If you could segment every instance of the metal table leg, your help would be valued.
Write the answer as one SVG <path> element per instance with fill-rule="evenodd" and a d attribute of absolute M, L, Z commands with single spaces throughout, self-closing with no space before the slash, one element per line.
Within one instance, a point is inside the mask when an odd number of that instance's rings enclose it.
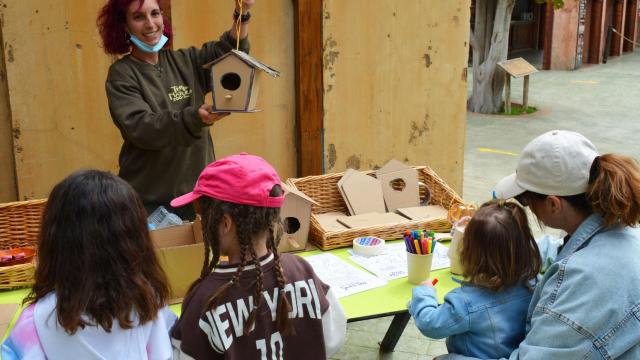
<path fill-rule="evenodd" d="M 396 314 L 393 319 L 383 339 L 380 343 L 380 348 L 382 352 L 393 352 L 395 347 L 407 324 L 411 316 L 408 311 L 407 312 Z"/>

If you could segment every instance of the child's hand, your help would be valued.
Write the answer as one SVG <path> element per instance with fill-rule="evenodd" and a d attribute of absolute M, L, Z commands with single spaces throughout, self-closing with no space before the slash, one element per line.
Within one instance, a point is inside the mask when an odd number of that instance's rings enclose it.
<path fill-rule="evenodd" d="M 430 278 L 420 284 L 421 286 L 425 286 L 434 288 L 435 291 L 435 284 L 437 284 L 438 280 L 436 279 L 432 279 Z"/>

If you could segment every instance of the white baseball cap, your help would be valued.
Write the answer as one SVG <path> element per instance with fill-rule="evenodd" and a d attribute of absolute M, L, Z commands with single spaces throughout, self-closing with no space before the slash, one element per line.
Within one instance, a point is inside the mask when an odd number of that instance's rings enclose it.
<path fill-rule="evenodd" d="M 502 179 L 497 184 L 493 196 L 500 199 L 509 199 L 528 191 L 546 195 L 568 196 L 581 194 L 587 191 L 591 166 L 595 158 L 599 155 L 595 145 L 582 135 L 576 132 L 560 130 L 554 130 L 543 134 L 534 139 L 526 145 L 519 160 L 515 173 Z"/>

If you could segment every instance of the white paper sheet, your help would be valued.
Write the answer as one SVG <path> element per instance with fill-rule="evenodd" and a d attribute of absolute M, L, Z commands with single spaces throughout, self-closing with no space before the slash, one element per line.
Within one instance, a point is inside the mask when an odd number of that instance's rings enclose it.
<path fill-rule="evenodd" d="M 408 267 L 407 262 L 405 243 L 386 244 L 384 254 L 368 257 L 353 255 L 352 249 L 348 252 L 352 253 L 351 260 L 382 279 L 391 280 L 408 276 L 407 271 Z M 450 260 L 447 255 L 448 248 L 440 243 L 436 243 L 432 261 L 432 270 L 436 270 L 444 268 L 450 267 Z"/>
<path fill-rule="evenodd" d="M 304 257 L 307 262 L 309 262 L 320 279 L 331 287 L 338 298 L 347 296 L 375 288 L 385 286 L 388 282 L 378 277 L 370 274 L 360 269 L 349 264 L 338 257 L 328 253 Z"/>

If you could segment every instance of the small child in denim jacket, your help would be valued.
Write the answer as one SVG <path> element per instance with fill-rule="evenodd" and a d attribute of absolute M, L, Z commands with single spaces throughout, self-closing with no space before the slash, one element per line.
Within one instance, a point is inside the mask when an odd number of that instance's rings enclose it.
<path fill-rule="evenodd" d="M 466 280 L 457 288 L 446 295 L 443 304 L 438 305 L 435 291 L 430 280 L 414 288 L 409 311 L 414 318 L 416 325 L 425 336 L 437 339 L 447 337 L 446 344 L 449 352 L 480 358 L 507 358 L 524 338 L 526 316 L 533 290 L 532 286 L 541 267 L 541 256 L 530 230 L 524 210 L 515 202 L 494 201 L 484 203 L 466 227 L 460 250 L 460 260 Z"/>

